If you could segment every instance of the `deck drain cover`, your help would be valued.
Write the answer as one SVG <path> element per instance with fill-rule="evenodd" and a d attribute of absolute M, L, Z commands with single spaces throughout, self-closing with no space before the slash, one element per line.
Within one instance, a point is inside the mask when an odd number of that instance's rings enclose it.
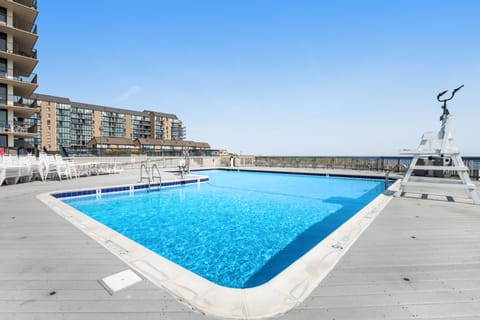
<path fill-rule="evenodd" d="M 104 278 L 98 281 L 107 291 L 111 295 L 119 291 L 139 282 L 143 280 L 139 276 L 130 269 L 128 269 L 123 271 Z"/>

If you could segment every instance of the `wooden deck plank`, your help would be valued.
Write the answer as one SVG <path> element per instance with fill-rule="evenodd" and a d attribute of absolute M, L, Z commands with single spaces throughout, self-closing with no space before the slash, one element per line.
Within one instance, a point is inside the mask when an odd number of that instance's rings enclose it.
<path fill-rule="evenodd" d="M 77 312 L 93 312 L 97 313 L 114 312 L 132 312 L 139 311 L 152 313 L 153 312 L 162 312 L 166 311 L 173 312 L 181 312 L 189 309 L 185 305 L 178 303 L 171 303 L 171 300 L 157 300 L 153 301 L 144 299 L 122 299 L 116 300 L 111 298 L 98 300 L 84 300 L 80 299 L 70 300 L 59 300 L 53 296 L 51 300 L 14 300 L 4 301 L 0 300 L 0 309 L 3 312 L 27 312 L 31 313 L 54 312 L 74 313 Z"/>
<path fill-rule="evenodd" d="M 60 313 L 13 313 L 0 313 L 0 320 L 58 320 L 148 320 L 167 319 L 186 320 L 207 319 L 205 316 L 188 310 L 186 311 L 172 313 L 168 312 L 153 313 L 140 310 L 133 312 L 106 312 L 102 313 L 94 312 Z"/>
<path fill-rule="evenodd" d="M 131 287 L 128 292 L 124 291 L 116 292 L 113 298 L 109 298 L 109 294 L 101 287 L 96 290 L 89 288 L 83 290 L 79 289 L 75 290 L 69 288 L 64 289 L 53 286 L 48 289 L 32 289 L 0 290 L 0 300 L 29 300 L 33 299 L 37 300 L 51 300 L 51 293 L 55 291 L 55 300 L 95 300 L 108 298 L 112 300 L 117 299 L 122 300 L 132 295 L 130 291 L 134 291 L 132 299 L 141 300 L 167 301 L 171 300 L 171 295 L 165 291 L 158 288 L 154 288 L 147 290 L 144 288 L 135 288 Z"/>
<path fill-rule="evenodd" d="M 412 305 L 458 303 L 470 303 L 475 301 L 480 302 L 476 297 L 480 291 L 476 290 L 464 290 L 460 291 L 451 289 L 451 290 L 421 292 L 413 289 L 409 292 L 399 293 L 391 293 L 387 292 L 374 294 L 365 294 L 334 296 L 312 296 L 309 300 L 309 308 L 317 307 L 320 308 L 336 308 L 344 306 L 357 307 L 387 306 L 398 305 Z"/>

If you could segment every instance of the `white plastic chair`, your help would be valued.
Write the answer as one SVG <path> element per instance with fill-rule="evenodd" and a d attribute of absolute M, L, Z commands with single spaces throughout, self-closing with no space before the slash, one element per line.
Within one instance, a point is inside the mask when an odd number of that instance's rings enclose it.
<path fill-rule="evenodd" d="M 32 178 L 33 174 L 32 171 L 32 167 L 29 160 L 26 156 L 18 156 L 20 157 L 15 157 L 16 161 L 15 159 L 16 165 L 20 166 L 19 173 L 19 180 L 22 182 L 30 182 Z"/>
<path fill-rule="evenodd" d="M 60 156 L 54 156 L 56 163 L 56 172 L 59 179 L 60 180 L 62 180 L 62 177 L 65 177 L 66 179 L 70 179 L 70 175 L 66 161 Z"/>
<path fill-rule="evenodd" d="M 19 159 L 15 156 L 6 155 L 2 157 L 2 163 L 5 168 L 5 174 L 4 181 L 8 184 L 15 184 L 19 181 L 21 173 L 21 167 L 18 163 L 18 162 L 15 158 Z"/>
<path fill-rule="evenodd" d="M 6 168 L 3 164 L 1 160 L 0 162 L 0 186 L 2 185 L 5 180 L 5 174 Z"/>
<path fill-rule="evenodd" d="M 45 175 L 44 176 L 45 167 L 43 161 L 39 158 L 34 157 L 36 156 L 31 155 L 27 155 L 27 157 L 26 158 L 31 168 L 32 177 L 30 178 L 32 179 L 35 177 L 40 177 L 41 180 L 44 181 Z"/>
<path fill-rule="evenodd" d="M 43 171 L 44 176 L 43 180 L 46 181 L 49 176 L 53 176 L 58 173 L 57 172 L 57 164 L 55 159 L 53 155 L 48 155 L 44 153 L 40 154 L 40 159 L 43 164 L 44 172 Z"/>
<path fill-rule="evenodd" d="M 78 174 L 76 165 L 73 159 L 67 159 L 69 160 L 65 160 L 65 162 L 67 166 L 68 175 L 70 179 L 74 178 L 78 178 Z"/>

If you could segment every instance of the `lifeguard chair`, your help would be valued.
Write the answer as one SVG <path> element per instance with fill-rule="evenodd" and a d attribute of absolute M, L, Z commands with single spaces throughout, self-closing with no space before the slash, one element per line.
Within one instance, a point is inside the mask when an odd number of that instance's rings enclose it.
<path fill-rule="evenodd" d="M 460 155 L 460 151 L 455 143 L 451 132 L 452 116 L 447 108 L 446 102 L 452 99 L 457 91 L 463 87 L 463 85 L 453 90 L 452 95 L 447 99 L 440 99 L 448 90 L 442 92 L 437 95 L 437 100 L 442 103 L 443 114 L 440 118 L 441 124 L 441 129 L 437 132 L 425 132 L 422 136 L 420 144 L 417 149 L 400 151 L 404 154 L 414 155 L 411 163 L 395 196 L 401 196 L 404 192 L 406 186 L 432 187 L 445 189 L 450 188 L 465 189 L 475 205 L 480 204 L 480 200 L 475 186 L 472 182 L 468 173 L 469 169 L 465 165 Z M 411 181 L 411 177 L 414 172 L 433 173 L 425 175 L 430 175 L 438 178 L 438 176 L 449 176 L 451 172 L 456 172 L 461 180 L 458 182 L 453 180 L 433 181 L 425 182 Z M 432 174 L 439 171 L 443 174 Z"/>

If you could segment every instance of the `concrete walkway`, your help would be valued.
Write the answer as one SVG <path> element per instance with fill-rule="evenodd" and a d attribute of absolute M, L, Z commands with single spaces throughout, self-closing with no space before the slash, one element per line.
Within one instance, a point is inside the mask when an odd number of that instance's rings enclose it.
<path fill-rule="evenodd" d="M 442 197 L 422 196 L 436 193 L 431 190 L 419 190 L 400 198 L 395 198 L 364 233 L 322 283 L 304 303 L 281 318 L 290 319 L 480 319 L 480 207 L 462 202 L 449 202 Z M 113 175 L 87 177 L 69 181 L 34 182 L 0 187 L 0 319 L 208 319 L 172 297 L 169 293 L 145 280 L 111 296 L 103 289 L 97 280 L 128 268 L 124 263 L 35 198 L 37 194 L 49 191 L 135 183 L 138 179 L 138 170 Z"/>

